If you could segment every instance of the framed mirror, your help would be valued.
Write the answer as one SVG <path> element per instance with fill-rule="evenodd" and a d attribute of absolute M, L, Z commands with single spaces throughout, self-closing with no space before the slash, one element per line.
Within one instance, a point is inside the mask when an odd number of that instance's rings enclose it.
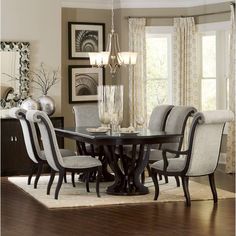
<path fill-rule="evenodd" d="M 9 89 L 19 96 L 22 100 L 23 99 L 27 98 L 29 94 L 29 50 L 30 42 L 1 42 L 0 57 L 1 55 L 1 76 L 0 74 L 1 80 L 1 93 L 5 90 L 9 91 Z M 4 94 L 6 93 L 2 93 L 2 95 Z"/>

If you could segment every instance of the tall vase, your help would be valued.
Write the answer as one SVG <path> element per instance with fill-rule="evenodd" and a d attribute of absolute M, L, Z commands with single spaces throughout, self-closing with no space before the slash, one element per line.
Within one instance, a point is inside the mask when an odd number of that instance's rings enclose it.
<path fill-rule="evenodd" d="M 112 131 L 116 132 L 119 131 L 119 127 L 121 123 L 123 120 L 123 87 L 124 86 L 120 85 L 117 86 L 113 85 L 105 86 L 98 86 L 98 100 L 99 116 L 101 123 L 108 125 L 106 124 L 108 124 L 112 127 Z"/>
<path fill-rule="evenodd" d="M 41 110 L 45 112 L 48 116 L 51 116 L 55 111 L 55 103 L 54 99 L 49 96 L 45 95 L 44 95 L 40 97 L 39 96 L 38 100 L 40 107 Z"/>

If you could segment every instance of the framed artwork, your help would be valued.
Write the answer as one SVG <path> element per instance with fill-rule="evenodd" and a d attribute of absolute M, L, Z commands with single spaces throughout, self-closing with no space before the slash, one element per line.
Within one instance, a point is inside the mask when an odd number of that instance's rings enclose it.
<path fill-rule="evenodd" d="M 68 22 L 68 37 L 69 55 L 69 59 L 87 59 L 89 58 L 88 53 L 91 52 L 97 52 L 102 51 L 104 50 L 105 40 L 105 35 L 104 37 L 105 31 L 105 24 L 103 23 L 90 23 Z"/>
<path fill-rule="evenodd" d="M 102 68 L 95 68 L 88 65 L 73 65 L 68 67 L 69 83 L 69 103 L 86 102 L 92 101 L 96 101 L 98 100 L 97 93 L 97 86 L 99 85 L 103 85 L 104 83 L 104 69 Z"/>

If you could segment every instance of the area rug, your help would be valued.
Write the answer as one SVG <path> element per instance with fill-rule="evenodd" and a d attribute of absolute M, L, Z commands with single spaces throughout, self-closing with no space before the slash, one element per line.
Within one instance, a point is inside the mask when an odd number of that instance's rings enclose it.
<path fill-rule="evenodd" d="M 174 178 L 172 177 L 169 178 L 169 183 L 165 184 L 163 180 L 160 183 L 160 194 L 158 200 L 156 201 L 153 200 L 154 194 L 154 187 L 151 178 L 146 178 L 145 184 L 149 189 L 150 193 L 145 195 L 133 196 L 115 196 L 106 194 L 106 187 L 113 183 L 101 183 L 100 188 L 101 198 L 97 198 L 95 190 L 95 183 L 90 183 L 90 191 L 88 194 L 86 191 L 85 183 L 79 182 L 76 183 L 76 188 L 73 188 L 71 183 L 70 176 L 67 176 L 67 184 L 63 183 L 59 195 L 59 199 L 57 200 L 54 199 L 54 193 L 57 181 L 57 177 L 55 177 L 54 183 L 51 190 L 51 195 L 46 195 L 47 184 L 50 176 L 41 176 L 38 184 L 38 188 L 34 189 L 32 184 L 31 185 L 27 185 L 27 177 L 9 177 L 8 180 L 30 195 L 42 204 L 51 209 L 56 208 L 84 207 L 95 206 L 127 204 L 153 203 L 157 204 L 162 202 L 185 201 L 184 195 L 182 187 L 176 187 L 176 183 Z M 191 196 L 191 200 L 212 200 L 212 196 L 210 186 L 202 184 L 192 181 L 190 181 L 189 186 Z M 217 189 L 219 199 L 230 198 L 234 198 L 235 194 L 231 192 L 220 189 Z M 33 184 L 34 179 L 32 177 L 32 182 Z"/>

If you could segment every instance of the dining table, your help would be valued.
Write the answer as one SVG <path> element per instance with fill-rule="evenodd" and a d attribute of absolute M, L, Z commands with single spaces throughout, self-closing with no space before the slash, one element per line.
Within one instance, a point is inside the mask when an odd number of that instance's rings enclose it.
<path fill-rule="evenodd" d="M 106 132 L 90 132 L 88 127 L 68 127 L 63 128 L 55 128 L 56 135 L 62 137 L 76 140 L 80 154 L 84 154 L 83 151 L 85 148 L 86 144 L 90 144 L 93 151 L 95 146 L 101 151 L 100 154 L 104 156 L 108 163 L 114 175 L 114 180 L 106 190 L 107 194 L 116 195 L 141 195 L 149 193 L 148 187 L 144 186 L 141 180 L 141 175 L 148 163 L 150 150 L 154 144 L 172 143 L 179 142 L 179 139 L 184 135 L 176 133 L 170 133 L 163 131 L 154 131 L 144 128 L 140 129 L 135 132 L 128 132 L 124 133 L 118 132 L 113 132 L 109 130 Z"/>

